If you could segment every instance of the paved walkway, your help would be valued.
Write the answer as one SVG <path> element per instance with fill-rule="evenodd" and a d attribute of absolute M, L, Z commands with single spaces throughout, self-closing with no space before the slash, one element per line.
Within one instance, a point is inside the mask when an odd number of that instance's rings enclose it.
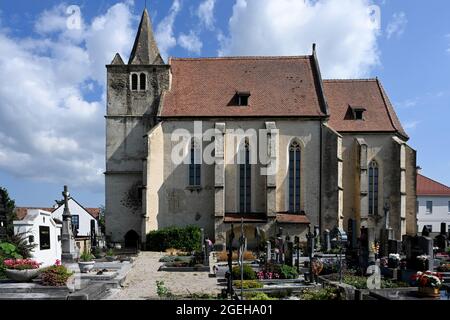
<path fill-rule="evenodd" d="M 156 281 L 164 281 L 164 285 L 174 294 L 189 297 L 189 295 L 194 293 L 203 294 L 207 293 L 217 295 L 221 289 L 217 284 L 217 278 L 209 278 L 208 272 L 172 272 L 158 271 L 158 268 L 163 264 L 158 261 L 164 254 L 157 252 L 140 252 L 134 263 L 133 267 L 127 276 L 122 289 L 114 290 L 111 295 L 106 299 L 127 300 L 159 299 L 156 289 Z"/>

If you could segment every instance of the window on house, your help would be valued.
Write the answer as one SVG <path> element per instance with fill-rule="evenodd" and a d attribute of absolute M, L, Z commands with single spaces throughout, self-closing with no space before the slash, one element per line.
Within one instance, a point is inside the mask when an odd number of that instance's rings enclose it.
<path fill-rule="evenodd" d="M 75 230 L 78 230 L 79 228 L 79 215 L 72 215 L 72 225 Z"/>
<path fill-rule="evenodd" d="M 145 73 L 141 73 L 139 76 L 139 82 L 140 82 L 139 86 L 141 91 L 145 91 L 146 89 L 146 75 Z"/>
<path fill-rule="evenodd" d="M 426 213 L 428 214 L 432 214 L 433 206 L 433 202 L 431 201 L 426 201 Z"/>
<path fill-rule="evenodd" d="M 50 249 L 50 228 L 47 226 L 39 226 L 39 242 L 40 250 L 45 250 Z"/>
<path fill-rule="evenodd" d="M 379 181 L 379 170 L 378 165 L 376 161 L 372 161 L 370 164 L 369 169 L 369 214 L 372 215 L 377 215 L 378 213 L 378 203 Z"/>
<path fill-rule="evenodd" d="M 300 172 L 301 158 L 300 147 L 299 142 L 295 141 L 290 144 L 289 150 L 289 212 L 294 213 L 300 213 Z"/>
<path fill-rule="evenodd" d="M 248 140 L 246 140 L 244 144 L 242 152 L 243 152 L 243 160 L 239 166 L 240 174 L 240 180 L 239 178 L 240 184 L 240 213 L 251 213 L 251 174 L 250 153 L 250 149 Z"/>
<path fill-rule="evenodd" d="M 189 185 L 192 186 L 200 186 L 201 184 L 201 152 L 200 148 L 196 142 L 193 139 L 191 143 L 190 154 L 189 175 Z"/>
<path fill-rule="evenodd" d="M 354 109 L 354 116 L 355 120 L 363 120 L 364 118 L 364 111 L 366 110 L 362 109 Z"/>
<path fill-rule="evenodd" d="M 138 75 L 134 73 L 131 76 L 131 90 L 133 91 L 137 91 L 138 89 Z"/>
<path fill-rule="evenodd" d="M 249 102 L 250 93 L 248 92 L 237 92 L 237 100 L 238 106 L 248 106 Z"/>
<path fill-rule="evenodd" d="M 448 212 L 450 215 L 450 201 L 448 201 Z"/>

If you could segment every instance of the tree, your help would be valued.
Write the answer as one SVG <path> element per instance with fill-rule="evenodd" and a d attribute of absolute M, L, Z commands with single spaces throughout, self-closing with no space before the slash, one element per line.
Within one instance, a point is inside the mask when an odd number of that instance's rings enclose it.
<path fill-rule="evenodd" d="M 105 234 L 105 206 L 101 205 L 102 206 L 99 206 L 100 211 L 99 216 L 99 221 L 98 219 L 99 226 L 101 230 L 102 234 Z"/>
<path fill-rule="evenodd" d="M 6 232 L 8 237 L 14 236 L 14 232 L 13 221 L 18 219 L 17 218 L 15 211 L 15 201 L 11 199 L 10 198 L 8 192 L 6 188 L 0 187 L 0 209 L 3 208 L 6 216 Z"/>

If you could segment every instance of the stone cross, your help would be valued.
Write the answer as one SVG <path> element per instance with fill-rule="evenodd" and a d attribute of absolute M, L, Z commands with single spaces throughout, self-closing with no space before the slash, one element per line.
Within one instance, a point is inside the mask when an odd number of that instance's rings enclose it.
<path fill-rule="evenodd" d="M 70 195 L 70 194 L 68 191 L 68 187 L 66 186 L 64 186 L 64 190 L 62 193 L 62 194 L 64 198 L 64 203 L 63 220 L 71 219 L 71 214 L 69 208 L 68 202 Z"/>
<path fill-rule="evenodd" d="M 70 194 L 69 194 L 67 186 L 64 186 L 64 190 L 62 194 L 64 197 L 63 223 L 61 237 L 62 255 L 61 255 L 63 262 L 67 263 L 71 263 L 75 261 L 78 257 L 78 253 L 76 249 L 75 241 L 72 228 L 72 219 L 69 208 L 68 201 Z"/>

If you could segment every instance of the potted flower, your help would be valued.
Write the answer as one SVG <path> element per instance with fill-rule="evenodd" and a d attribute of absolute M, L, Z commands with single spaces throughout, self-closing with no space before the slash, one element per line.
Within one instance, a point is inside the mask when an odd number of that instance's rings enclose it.
<path fill-rule="evenodd" d="M 440 273 L 428 271 L 424 272 L 418 271 L 413 277 L 413 279 L 418 285 L 419 294 L 423 296 L 436 297 L 440 295 L 440 289 L 442 285 L 442 276 Z"/>
<path fill-rule="evenodd" d="M 113 249 L 109 249 L 106 253 L 106 260 L 110 262 L 112 262 L 116 260 L 117 258 L 118 257 L 114 254 L 114 250 Z"/>
<path fill-rule="evenodd" d="M 397 268 L 399 267 L 400 259 L 400 255 L 398 254 L 394 254 L 390 253 L 388 259 L 388 267 L 391 268 Z"/>
<path fill-rule="evenodd" d="M 34 278 L 37 277 L 40 271 L 40 267 L 41 263 L 36 262 L 35 260 L 29 259 L 7 259 L 3 261 L 6 268 L 5 272 L 8 278 L 12 280 L 23 282 L 29 281 Z"/>
<path fill-rule="evenodd" d="M 90 253 L 91 252 L 87 250 L 83 252 L 80 257 L 78 263 L 80 270 L 82 273 L 86 273 L 93 269 L 95 263 L 94 259 L 95 257 Z"/>

